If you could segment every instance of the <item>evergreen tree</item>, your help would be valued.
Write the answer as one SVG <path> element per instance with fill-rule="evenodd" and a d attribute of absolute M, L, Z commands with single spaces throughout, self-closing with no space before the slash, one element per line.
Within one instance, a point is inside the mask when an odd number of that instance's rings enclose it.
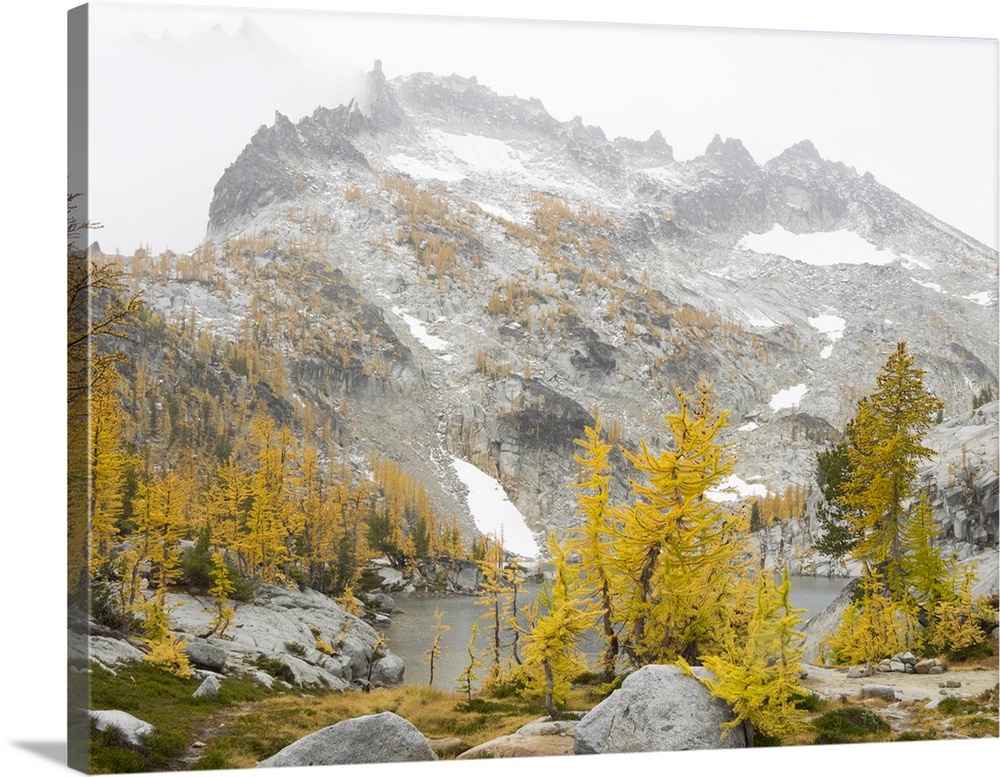
<path fill-rule="evenodd" d="M 428 516 L 420 515 L 417 520 L 412 532 L 412 536 L 415 558 L 425 560 L 430 557 L 431 541 L 431 534 L 428 524 Z"/>
<path fill-rule="evenodd" d="M 583 656 L 577 644 L 583 633 L 592 626 L 592 617 L 583 605 L 578 593 L 576 575 L 568 570 L 564 553 L 551 536 L 549 546 L 555 567 L 551 586 L 545 586 L 539 591 L 536 603 L 527 613 L 530 626 L 524 650 L 524 666 L 529 682 L 529 691 L 543 697 L 549 717 L 554 716 L 556 706 L 562 705 L 571 686 L 571 678 L 584 669 Z"/>
<path fill-rule="evenodd" d="M 580 482 L 574 484 L 579 513 L 584 519 L 581 526 L 569 532 L 565 545 L 567 555 L 577 555 L 584 580 L 583 584 L 593 592 L 590 609 L 599 620 L 604 646 L 600 662 L 606 681 L 610 681 L 615 673 L 619 650 L 619 641 L 615 623 L 617 615 L 617 586 L 613 579 L 614 535 L 614 509 L 609 503 L 609 483 L 611 479 L 608 461 L 611 445 L 601 440 L 601 418 L 597 417 L 593 428 L 585 427 L 585 438 L 575 441 L 583 450 L 574 457 L 583 470 Z"/>
<path fill-rule="evenodd" d="M 848 429 L 848 473 L 844 481 L 841 502 L 848 512 L 852 530 L 860 538 L 851 553 L 870 567 L 885 567 L 887 583 L 893 595 L 901 594 L 904 586 L 902 565 L 903 549 L 902 528 L 906 518 L 906 505 L 913 495 L 918 462 L 931 456 L 932 451 L 920 444 L 924 434 L 943 403 L 925 390 L 922 370 L 915 366 L 915 359 L 907 350 L 905 342 L 900 342 L 876 378 L 877 390 L 859 401 L 856 415 Z"/>
<path fill-rule="evenodd" d="M 635 665 L 674 660 L 679 656 L 695 663 L 700 655 L 710 654 L 721 633 L 722 619 L 736 589 L 745 583 L 751 557 L 746 517 L 725 514 L 718 504 L 706 498 L 706 492 L 732 472 L 732 462 L 716 439 L 729 414 L 716 407 L 711 385 L 702 380 L 693 399 L 678 390 L 679 410 L 666 418 L 674 439 L 674 448 L 654 455 L 642 441 L 639 454 L 625 453 L 647 482 L 632 481 L 634 503 L 619 512 L 616 567 L 625 580 L 621 610 L 623 646 Z"/>
<path fill-rule="evenodd" d="M 817 505 L 816 515 L 824 533 L 813 545 L 817 551 L 834 559 L 840 560 L 849 555 L 857 544 L 859 537 L 842 502 L 844 483 L 849 474 L 848 444 L 846 442 L 833 445 L 826 450 L 818 453 L 815 476 L 822 497 Z"/>
<path fill-rule="evenodd" d="M 975 394 L 972 401 L 972 410 L 976 410 L 980 407 L 993 401 L 995 397 L 991 386 L 985 386 Z"/>

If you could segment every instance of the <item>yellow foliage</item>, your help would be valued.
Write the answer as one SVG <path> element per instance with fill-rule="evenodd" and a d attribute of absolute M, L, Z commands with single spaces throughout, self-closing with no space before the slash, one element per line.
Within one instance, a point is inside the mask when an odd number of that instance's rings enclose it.
<path fill-rule="evenodd" d="M 751 739 L 753 730 L 777 738 L 796 733 L 804 724 L 805 712 L 795 706 L 795 698 L 806 694 L 800 683 L 801 633 L 795 630 L 803 610 L 793 608 L 789 600 L 790 582 L 786 568 L 780 585 L 776 586 L 768 569 L 759 575 L 756 598 L 749 624 L 745 629 L 739 623 L 726 623 L 720 653 L 702 657 L 703 665 L 715 675 L 715 680 L 700 679 L 714 695 L 726 701 L 736 714 L 734 720 L 722 725 L 726 732 L 747 722 L 752 726 Z M 682 658 L 680 664 L 687 667 Z"/>
<path fill-rule="evenodd" d="M 365 202 L 369 199 L 360 188 L 356 186 L 350 186 L 345 189 L 345 200 L 348 202 Z"/>
<path fill-rule="evenodd" d="M 893 601 L 887 594 L 880 575 L 873 571 L 861 581 L 862 598 L 847 605 L 835 634 L 827 635 L 824 645 L 829 649 L 833 663 L 847 664 L 876 663 L 908 648 L 909 636 L 913 628 L 912 615 L 902 604 Z"/>
<path fill-rule="evenodd" d="M 359 602 L 353 593 L 352 586 L 347 586 L 344 590 L 342 595 L 335 600 L 345 612 L 356 617 L 360 616 Z"/>
<path fill-rule="evenodd" d="M 435 625 L 434 638 L 431 647 L 425 654 L 425 660 L 429 665 L 430 674 L 429 681 L 429 685 L 433 685 L 435 665 L 436 661 L 440 660 L 445 654 L 445 649 L 442 643 L 442 639 L 445 633 L 449 632 L 451 627 L 443 623 L 443 614 L 437 607 L 435 610 Z"/>
<path fill-rule="evenodd" d="M 192 676 L 192 670 L 187 656 L 184 649 L 188 638 L 179 638 L 171 633 L 167 633 L 162 640 L 151 642 L 151 651 L 144 656 L 144 660 L 156 665 L 175 675 L 186 678 Z"/>
<path fill-rule="evenodd" d="M 620 581 L 615 575 L 613 560 L 615 529 L 613 523 L 615 512 L 609 500 L 610 467 L 607 460 L 613 445 L 601 439 L 601 418 L 595 406 L 595 426 L 585 428 L 585 438 L 574 441 L 583 451 L 573 456 L 581 470 L 579 481 L 574 484 L 579 515 L 583 517 L 583 523 L 579 527 L 569 530 L 566 542 L 566 553 L 579 556 L 582 582 L 588 593 L 587 609 L 591 614 L 592 622 L 601 622 L 603 648 L 601 662 L 605 676 L 609 680 L 613 677 L 618 655 L 619 645 L 615 627 L 618 606 Z"/>
<path fill-rule="evenodd" d="M 188 677 L 192 673 L 187 656 L 183 649 L 186 643 L 186 638 L 179 638 L 170 630 L 165 602 L 165 588 L 161 587 L 157 590 L 155 598 L 141 606 L 146 615 L 145 626 L 146 637 L 144 641 L 150 646 L 150 652 L 143 656 L 145 660 L 160 666 L 170 672 L 182 677 Z"/>
<path fill-rule="evenodd" d="M 639 454 L 624 453 L 645 478 L 645 482 L 632 481 L 633 505 L 620 508 L 615 567 L 626 582 L 622 592 L 623 645 L 636 664 L 674 660 L 680 656 L 690 661 L 708 652 L 721 635 L 721 619 L 740 586 L 747 584 L 745 574 L 750 562 L 749 532 L 745 520 L 723 513 L 718 504 L 706 498 L 705 492 L 725 479 L 732 470 L 732 461 L 716 438 L 729 415 L 716 407 L 711 385 L 702 380 L 696 397 L 690 398 L 678 389 L 679 411 L 666 417 L 675 442 L 674 448 L 653 454 L 642 441 Z"/>
<path fill-rule="evenodd" d="M 985 635 L 978 625 L 981 603 L 972 595 L 972 583 L 975 575 L 974 568 L 971 564 L 966 570 L 964 578 L 956 594 L 951 597 L 943 598 L 935 603 L 929 614 L 929 623 L 921 636 L 922 646 L 938 654 L 955 653 L 975 646 L 984 641 Z"/>
<path fill-rule="evenodd" d="M 906 587 L 902 565 L 904 550 L 903 527 L 907 516 L 903 504 L 914 492 L 918 464 L 931 456 L 932 451 L 921 443 L 924 433 L 943 403 L 924 388 L 923 371 L 915 366 L 915 357 L 909 354 L 904 341 L 899 343 L 876 378 L 877 390 L 858 402 L 856 415 L 847 427 L 849 473 L 844 482 L 841 500 L 851 516 L 852 529 L 861 536 L 852 554 L 870 567 L 885 564 L 888 584 L 894 596 L 900 597 Z"/>
<path fill-rule="evenodd" d="M 317 651 L 329 656 L 335 656 L 338 654 L 331 645 L 327 641 L 317 634 L 315 637 L 315 643 Z"/>
<path fill-rule="evenodd" d="M 548 712 L 552 715 L 556 707 L 564 704 L 571 685 L 571 679 L 585 668 L 582 654 L 576 643 L 592 625 L 594 619 L 579 597 L 576 574 L 567 569 L 565 555 L 550 534 L 549 545 L 555 565 L 552 585 L 543 587 L 534 606 L 525 610 L 530 626 L 525 643 L 523 671 L 529 693 L 544 698 Z"/>
<path fill-rule="evenodd" d="M 224 555 L 219 551 L 213 553 L 211 575 L 213 584 L 208 591 L 209 595 L 216 599 L 216 616 L 212 623 L 212 632 L 217 636 L 222 636 L 230 625 L 235 614 L 235 609 L 227 604 L 229 600 L 229 595 L 235 591 L 235 586 L 230 578 Z"/>

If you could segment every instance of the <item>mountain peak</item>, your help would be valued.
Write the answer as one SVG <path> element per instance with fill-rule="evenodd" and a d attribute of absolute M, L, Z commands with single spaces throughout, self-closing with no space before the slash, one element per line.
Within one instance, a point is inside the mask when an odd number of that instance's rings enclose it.
<path fill-rule="evenodd" d="M 705 157 L 714 157 L 725 160 L 756 165 L 752 156 L 743 144 L 741 140 L 734 138 L 727 138 L 724 142 L 720 135 L 716 134 L 708 146 L 705 153 Z"/>
<path fill-rule="evenodd" d="M 403 124 L 402 113 L 387 83 L 383 72 L 381 59 L 376 59 L 371 72 L 367 75 L 363 95 L 358 102 L 358 107 L 367 119 L 377 128 L 394 127 Z"/>
<path fill-rule="evenodd" d="M 622 137 L 616 138 L 614 144 L 627 154 L 632 161 L 642 167 L 656 166 L 669 164 L 674 161 L 672 148 L 666 141 L 660 130 L 656 129 L 645 142 Z"/>
<path fill-rule="evenodd" d="M 820 154 L 810 139 L 805 139 L 791 146 L 782 153 L 781 156 L 787 155 L 817 161 L 822 161 Z"/>

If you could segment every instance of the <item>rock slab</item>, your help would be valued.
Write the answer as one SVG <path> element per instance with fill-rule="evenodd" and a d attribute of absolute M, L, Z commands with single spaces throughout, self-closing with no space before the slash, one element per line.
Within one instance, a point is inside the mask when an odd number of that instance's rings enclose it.
<path fill-rule="evenodd" d="M 648 752 L 746 747 L 746 740 L 741 727 L 735 727 L 724 737 L 721 725 L 735 719 L 732 711 L 723 701 L 716 699 L 700 681 L 677 666 L 650 665 L 642 668 L 625 679 L 621 687 L 583 717 L 575 729 L 574 754 Z M 702 667 L 694 667 L 697 677 L 712 678 L 712 674 Z"/>
<path fill-rule="evenodd" d="M 227 657 L 226 650 L 210 643 L 204 638 L 189 638 L 184 647 L 186 653 L 191 663 L 196 667 L 206 669 L 213 672 L 222 673 L 226 669 Z"/>
<path fill-rule="evenodd" d="M 154 732 L 154 726 L 130 714 L 120 710 L 97 710 L 89 712 L 89 716 L 99 730 L 103 731 L 112 728 L 117 729 L 130 744 L 137 746 L 141 744 L 143 738 Z"/>
<path fill-rule="evenodd" d="M 394 713 L 384 712 L 378 714 L 349 719 L 320 730 L 297 741 L 257 764 L 257 768 L 375 763 L 436 760 L 435 755 L 426 739 L 414 725 Z"/>
<path fill-rule="evenodd" d="M 193 698 L 204 698 L 213 699 L 217 698 L 221 687 L 221 681 L 216 675 L 210 675 L 204 679 L 200 686 L 193 694 Z"/>
<path fill-rule="evenodd" d="M 396 685 L 402 683 L 405 669 L 405 665 L 403 659 L 388 651 L 384 656 L 377 661 L 373 667 L 371 681 L 373 685 Z"/>
<path fill-rule="evenodd" d="M 494 739 L 474 747 L 458 755 L 457 760 L 489 758 L 524 757 L 534 757 L 558 755 L 572 755 L 574 751 L 574 734 L 579 719 L 557 720 L 541 718 L 522 727 L 512 734 Z"/>

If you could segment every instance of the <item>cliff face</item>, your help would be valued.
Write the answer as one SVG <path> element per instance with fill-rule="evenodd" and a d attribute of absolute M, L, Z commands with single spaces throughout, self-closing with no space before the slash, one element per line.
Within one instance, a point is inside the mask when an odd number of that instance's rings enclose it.
<path fill-rule="evenodd" d="M 1000 477 L 998 473 L 997 459 L 1000 443 L 1000 402 L 991 402 L 965 415 L 945 421 L 929 430 L 925 444 L 936 451 L 936 456 L 922 467 L 920 473 L 921 484 L 929 493 L 942 538 L 969 542 L 976 546 L 997 546 L 998 540 Z"/>
<path fill-rule="evenodd" d="M 961 561 L 973 559 L 980 563 L 978 592 L 984 594 L 995 593 L 997 589 L 997 563 L 990 563 L 998 542 L 998 495 L 1000 484 L 997 463 L 997 452 L 1000 448 L 1000 403 L 992 402 L 970 412 L 931 427 L 923 441 L 935 454 L 920 466 L 918 487 L 926 493 L 933 509 L 938 541 L 948 557 L 953 551 Z M 815 495 L 805 517 L 799 521 L 789 521 L 757 533 L 757 541 L 770 566 L 781 568 L 787 564 L 793 574 L 832 576 L 857 576 L 862 572 L 858 562 L 833 560 L 816 552 L 811 545 L 822 536 L 822 530 L 815 518 Z"/>

